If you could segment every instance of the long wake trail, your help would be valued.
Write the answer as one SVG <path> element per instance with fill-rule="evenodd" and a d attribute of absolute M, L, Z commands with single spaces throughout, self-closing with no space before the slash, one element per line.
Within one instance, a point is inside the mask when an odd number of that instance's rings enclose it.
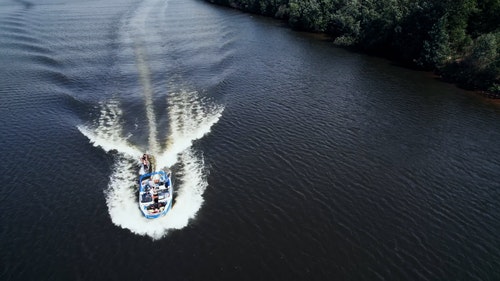
<path fill-rule="evenodd" d="M 147 31 L 146 24 L 147 17 L 150 13 L 150 7 L 147 7 L 146 10 L 139 13 L 133 18 L 129 26 L 131 27 L 131 33 L 137 69 L 140 77 L 140 81 L 143 88 L 142 92 L 144 97 L 146 112 L 146 116 L 148 121 L 149 131 L 149 149 L 152 154 L 157 154 L 160 149 L 157 139 L 157 130 L 156 121 L 153 104 L 153 88 L 151 84 L 151 77 L 149 68 L 147 63 L 146 48 L 145 49 L 146 41 L 145 39 Z"/>
<path fill-rule="evenodd" d="M 79 130 L 87 137 L 94 146 L 102 149 L 106 152 L 114 151 L 115 162 L 112 168 L 108 186 L 104 191 L 106 203 L 111 220 L 114 224 L 133 233 L 150 237 L 156 240 L 162 238 L 172 229 L 182 229 L 193 219 L 201 208 L 203 203 L 203 195 L 208 184 L 206 178 L 207 172 L 202 154 L 192 147 L 193 142 L 209 133 L 213 125 L 221 118 L 224 108 L 199 93 L 184 86 L 173 83 L 169 85 L 170 92 L 165 91 L 165 107 L 154 106 L 156 93 L 153 89 L 147 57 L 148 35 L 147 20 L 155 17 L 154 5 L 166 5 L 166 2 L 151 0 L 145 2 L 132 16 L 123 23 L 122 42 L 125 46 L 124 52 L 131 51 L 124 56 L 133 56 L 141 85 L 147 121 L 148 137 L 147 150 L 156 156 L 157 168 L 177 167 L 173 174 L 174 202 L 172 209 L 163 217 L 151 220 L 143 217 L 138 205 L 138 159 L 145 151 L 142 145 L 129 142 L 131 134 L 124 131 L 124 113 L 120 108 L 120 101 L 110 100 L 99 103 L 100 115 L 98 119 L 89 124 L 77 126 Z M 168 128 L 158 128 L 154 109 L 167 112 L 169 121 Z M 167 137 L 163 140 L 159 139 L 158 131 L 168 131 Z"/>

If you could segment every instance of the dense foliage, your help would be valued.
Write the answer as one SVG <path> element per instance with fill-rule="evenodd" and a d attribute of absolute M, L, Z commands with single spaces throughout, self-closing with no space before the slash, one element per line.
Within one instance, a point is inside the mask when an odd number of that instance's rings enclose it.
<path fill-rule="evenodd" d="M 336 44 L 361 49 L 367 52 L 384 55 L 419 68 L 436 71 L 444 78 L 470 89 L 487 90 L 500 96 L 500 0 L 323 0 L 207 0 L 211 2 L 231 6 L 245 11 L 283 19 L 294 29 L 326 33 L 331 36 Z"/>

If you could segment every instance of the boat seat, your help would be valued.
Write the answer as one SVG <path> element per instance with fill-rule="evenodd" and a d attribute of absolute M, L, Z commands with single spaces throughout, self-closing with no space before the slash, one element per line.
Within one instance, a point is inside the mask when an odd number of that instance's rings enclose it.
<path fill-rule="evenodd" d="M 152 198 L 151 194 L 145 194 L 147 193 L 143 194 L 142 193 L 141 202 L 141 203 L 145 203 L 152 202 Z"/>

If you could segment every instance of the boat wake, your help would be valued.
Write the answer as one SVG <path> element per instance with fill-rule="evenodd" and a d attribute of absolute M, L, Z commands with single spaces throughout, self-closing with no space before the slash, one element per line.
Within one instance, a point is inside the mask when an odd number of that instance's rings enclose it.
<path fill-rule="evenodd" d="M 115 158 L 108 186 L 104 191 L 109 214 L 113 223 L 134 233 L 159 239 L 167 234 L 170 229 L 182 229 L 195 217 L 203 203 L 203 194 L 207 186 L 206 173 L 203 156 L 192 147 L 193 141 L 202 138 L 220 118 L 224 108 L 198 92 L 179 85 L 184 83 L 174 82 L 176 68 L 169 70 L 168 52 L 163 45 L 170 39 L 162 35 L 165 25 L 159 26 L 166 20 L 164 12 L 169 1 L 149 0 L 143 2 L 130 14 L 123 18 L 118 33 L 119 46 L 117 58 L 124 59 L 117 62 L 118 72 L 127 77 L 138 77 L 138 90 L 144 103 L 145 116 L 134 116 L 124 115 L 126 105 L 117 100 L 107 100 L 99 104 L 100 116 L 91 124 L 82 125 L 77 128 L 90 140 L 93 145 L 113 154 Z M 171 210 L 163 217 L 152 220 L 146 219 L 139 209 L 137 198 L 138 186 L 138 172 L 139 158 L 145 152 L 153 154 L 156 160 L 156 169 L 173 168 L 174 203 Z M 167 94 L 159 80 L 152 77 L 162 77 L 170 77 Z M 140 137 L 134 136 L 126 128 L 133 128 L 142 135 L 148 136 L 147 143 Z M 128 124 L 127 120 L 143 120 L 148 121 L 143 123 Z M 162 96 L 166 97 L 165 106 L 160 105 Z M 132 89 L 135 85 L 131 84 L 126 89 Z M 158 58 L 164 58 L 160 64 Z M 130 61 L 136 62 L 131 66 Z"/>
<path fill-rule="evenodd" d="M 202 155 L 192 147 L 193 141 L 201 138 L 210 131 L 212 126 L 218 121 L 222 114 L 223 107 L 212 103 L 202 97 L 195 91 L 179 91 L 174 93 L 170 93 L 167 98 L 167 110 L 169 114 L 170 128 L 158 128 L 162 130 L 170 129 L 170 133 L 164 141 L 165 145 L 154 148 L 158 153 L 157 160 L 157 168 L 178 166 L 173 176 L 174 186 L 175 191 L 173 208 L 163 217 L 152 220 L 145 219 L 138 208 L 137 196 L 138 180 L 138 160 L 144 151 L 128 141 L 131 135 L 123 131 L 122 118 L 123 113 L 117 101 L 102 102 L 100 106 L 100 117 L 92 124 L 77 127 L 90 141 L 94 146 L 102 148 L 106 152 L 114 151 L 116 160 L 113 166 L 109 184 L 105 191 L 106 201 L 111 219 L 114 224 L 140 235 L 146 235 L 158 240 L 167 234 L 169 229 L 181 229 L 188 225 L 189 221 L 195 217 L 203 203 L 203 194 L 208 184 L 206 178 L 206 172 Z"/>

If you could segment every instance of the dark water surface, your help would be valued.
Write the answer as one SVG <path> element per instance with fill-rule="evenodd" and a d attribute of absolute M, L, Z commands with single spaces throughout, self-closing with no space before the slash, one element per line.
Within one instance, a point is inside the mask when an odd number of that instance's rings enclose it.
<path fill-rule="evenodd" d="M 495 105 L 424 74 L 395 66 L 384 60 L 342 50 L 312 36 L 291 31 L 278 22 L 193 0 L 30 1 L 0 1 L 0 146 L 2 181 L 0 216 L 0 280 L 500 280 L 500 109 Z M 165 218 L 149 221 L 141 217 L 136 198 L 137 159 L 144 150 L 155 154 L 161 164 L 172 169 L 176 191 L 174 208 Z"/>

